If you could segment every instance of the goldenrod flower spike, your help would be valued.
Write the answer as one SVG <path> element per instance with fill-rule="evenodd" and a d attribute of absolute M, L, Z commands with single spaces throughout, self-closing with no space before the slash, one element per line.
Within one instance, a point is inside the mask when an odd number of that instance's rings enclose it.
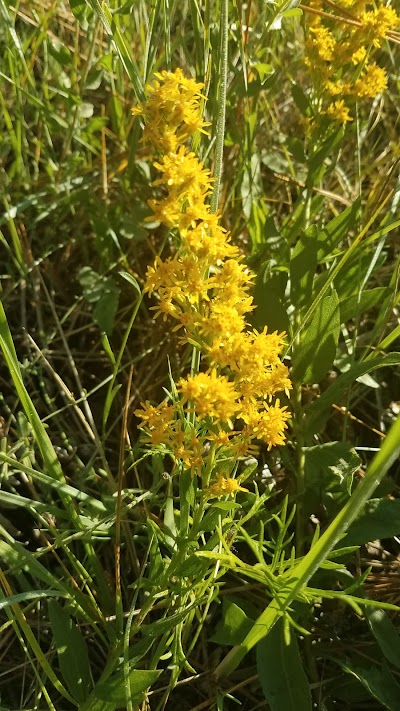
<path fill-rule="evenodd" d="M 159 257 L 147 269 L 145 291 L 158 298 L 155 315 L 174 318 L 185 342 L 195 345 L 201 352 L 202 372 L 181 378 L 177 385 L 179 401 L 171 405 L 164 403 L 156 408 L 146 402 L 135 414 L 142 420 L 141 426 L 152 445 L 173 456 L 176 466 L 187 468 L 201 476 L 207 468 L 207 452 L 213 447 L 214 471 L 218 471 L 220 459 L 233 465 L 238 458 L 258 453 L 255 440 L 265 442 L 268 449 L 284 442 L 289 412 L 275 399 L 276 394 L 291 389 L 287 368 L 279 358 L 284 342 L 284 334 L 260 332 L 249 329 L 246 317 L 254 308 L 251 293 L 254 275 L 242 262 L 238 248 L 231 244 L 229 234 L 219 225 L 219 216 L 211 212 L 207 201 L 213 181 L 210 172 L 183 143 L 195 130 L 202 130 L 205 125 L 200 114 L 201 85 L 183 76 L 182 71 L 157 73 L 154 85 L 148 88 L 149 100 L 133 112 L 145 118 L 144 139 L 151 142 L 161 155 L 154 165 L 160 175 L 152 184 L 164 194 L 148 202 L 154 214 L 149 218 L 175 230 L 179 240 L 179 246 L 175 255 L 164 260 Z M 225 470 L 223 475 L 211 472 L 210 496 L 230 495 L 243 488 Z"/>

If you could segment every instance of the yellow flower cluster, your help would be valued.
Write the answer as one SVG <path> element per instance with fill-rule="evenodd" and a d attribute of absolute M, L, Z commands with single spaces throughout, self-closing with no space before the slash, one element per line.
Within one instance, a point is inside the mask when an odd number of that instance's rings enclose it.
<path fill-rule="evenodd" d="M 312 12 L 309 17 L 306 44 L 306 63 L 311 73 L 314 85 L 322 103 L 322 113 L 337 121 L 344 123 L 352 120 L 350 109 L 354 99 L 374 98 L 387 88 L 387 72 L 372 60 L 373 52 L 381 46 L 389 32 L 394 30 L 400 23 L 400 18 L 390 5 L 381 5 L 374 7 L 364 0 L 338 0 L 335 5 L 335 12 L 332 12 L 332 3 L 324 4 L 324 0 L 310 0 L 309 7 Z"/>
<path fill-rule="evenodd" d="M 209 492 L 211 496 L 215 496 L 217 497 L 225 495 L 230 495 L 239 491 L 247 491 L 247 489 L 239 485 L 236 479 L 229 477 L 224 477 L 222 473 L 217 476 L 216 482 L 210 487 Z"/>
<path fill-rule="evenodd" d="M 181 340 L 197 348 L 201 355 L 201 371 L 179 379 L 175 401 L 171 405 L 165 402 L 156 407 L 147 402 L 135 413 L 142 421 L 141 425 L 152 446 L 158 446 L 194 473 L 203 474 L 211 450 L 214 462 L 211 485 L 208 490 L 209 496 L 224 496 L 242 488 L 226 472 L 226 462 L 231 462 L 232 470 L 236 459 L 257 452 L 255 441 L 263 441 L 269 448 L 283 443 L 289 414 L 275 395 L 291 388 L 287 368 L 279 358 L 284 334 L 260 332 L 248 328 L 246 317 L 254 307 L 250 290 L 255 277 L 243 263 L 238 250 L 230 241 L 230 236 L 219 223 L 219 217 L 211 212 L 207 200 L 213 181 L 210 172 L 184 144 L 189 136 L 207 125 L 201 120 L 200 105 L 202 84 L 186 78 L 179 71 L 158 73 L 155 85 L 147 87 L 149 100 L 133 110 L 135 114 L 143 116 L 145 121 L 144 139 L 150 141 L 162 155 L 154 165 L 161 175 L 152 185 L 161 190 L 161 197 L 148 201 L 153 213 L 150 218 L 170 228 L 178 237 L 178 250 L 164 261 L 159 256 L 147 270 L 145 291 L 157 297 L 155 316 L 172 317 L 176 322 L 175 330 L 181 329 Z M 224 463 L 224 476 L 220 472 L 220 462 Z"/>
<path fill-rule="evenodd" d="M 152 87 L 149 83 L 146 87 L 148 95 L 146 102 L 142 105 L 140 104 L 132 109 L 133 115 L 143 116 L 145 120 L 144 139 L 152 143 L 154 147 L 166 153 L 175 151 L 178 145 L 184 142 L 196 131 L 204 131 L 204 123 L 198 110 L 199 100 L 202 96 L 200 92 L 202 86 L 191 79 L 185 78 L 181 70 L 177 69 L 174 73 L 165 71 L 156 74 L 157 79 Z"/>

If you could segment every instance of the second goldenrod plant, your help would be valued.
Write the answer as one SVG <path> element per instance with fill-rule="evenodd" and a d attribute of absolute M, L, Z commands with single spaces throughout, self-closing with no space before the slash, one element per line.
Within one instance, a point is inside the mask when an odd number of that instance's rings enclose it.
<path fill-rule="evenodd" d="M 202 478 L 204 489 L 210 497 L 230 494 L 241 488 L 234 477 L 238 458 L 257 452 L 257 442 L 264 442 L 269 449 L 284 442 L 289 413 L 277 396 L 291 387 L 287 368 L 280 358 L 284 334 L 257 331 L 249 327 L 247 318 L 254 307 L 250 292 L 255 275 L 244 265 L 238 248 L 231 243 L 229 235 L 221 225 L 219 216 L 212 213 L 207 201 L 213 182 L 210 172 L 184 143 L 196 131 L 205 132 L 206 123 L 201 118 L 200 107 L 202 84 L 186 78 L 179 70 L 157 74 L 155 84 L 147 87 L 148 101 L 132 110 L 134 114 L 143 116 L 145 121 L 144 136 L 161 155 L 154 165 L 161 175 L 152 185 L 163 189 L 162 197 L 148 201 L 154 214 L 150 217 L 172 230 L 177 240 L 177 253 L 163 261 L 159 256 L 147 270 L 145 291 L 157 298 L 156 315 L 173 318 L 184 342 L 191 344 L 200 354 L 200 367 L 178 381 L 176 397 L 155 407 L 148 402 L 136 411 L 150 446 L 172 456 L 177 470 L 188 469 Z"/>
<path fill-rule="evenodd" d="M 308 18 L 306 48 L 306 63 L 310 72 L 316 93 L 320 100 L 320 107 L 325 115 L 334 120 L 344 123 L 353 120 L 352 113 L 353 106 L 356 100 L 373 99 L 387 88 L 388 79 L 386 70 L 374 60 L 374 54 L 380 48 L 390 32 L 394 31 L 399 25 L 400 20 L 394 8 L 389 5 L 373 6 L 364 0 L 340 0 L 336 4 L 326 3 L 322 0 L 310 0 L 308 7 L 311 13 Z"/>

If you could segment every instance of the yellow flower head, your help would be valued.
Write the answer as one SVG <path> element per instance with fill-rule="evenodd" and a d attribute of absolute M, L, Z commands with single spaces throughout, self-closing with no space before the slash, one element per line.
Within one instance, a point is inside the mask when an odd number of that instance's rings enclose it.
<path fill-rule="evenodd" d="M 164 71 L 155 75 L 157 79 L 153 85 L 146 85 L 148 96 L 147 101 L 131 109 L 133 114 L 143 116 L 145 120 L 143 139 L 149 141 L 157 148 L 165 152 L 175 151 L 178 145 L 185 141 L 196 131 L 205 132 L 204 127 L 208 125 L 202 119 L 199 107 L 199 101 L 202 97 L 201 90 L 204 85 L 184 76 L 182 70 L 178 69 L 174 72 Z"/>
<path fill-rule="evenodd" d="M 312 35 L 311 39 L 309 43 L 310 48 L 315 50 L 319 58 L 325 61 L 331 61 L 335 50 L 336 43 L 334 38 L 328 29 L 322 25 L 318 25 L 309 29 Z"/>
<path fill-rule="evenodd" d="M 363 12 L 360 19 L 362 24 L 362 30 L 365 35 L 373 45 L 377 48 L 383 43 L 380 41 L 384 39 L 389 31 L 395 29 L 399 22 L 399 18 L 393 7 L 382 5 L 370 11 Z"/>
<path fill-rule="evenodd" d="M 268 451 L 274 446 L 283 444 L 285 440 L 284 431 L 287 427 L 287 420 L 291 418 L 286 407 L 281 407 L 278 398 L 273 406 L 265 405 L 265 410 L 260 412 L 251 407 L 241 413 L 241 417 L 253 432 L 253 436 L 265 442 L 268 446 Z"/>
<path fill-rule="evenodd" d="M 205 215 L 205 219 L 194 225 L 188 229 L 181 229 L 182 244 L 183 248 L 196 255 L 198 259 L 210 266 L 222 262 L 226 257 L 235 258 L 239 255 L 239 251 L 237 247 L 229 243 L 229 235 L 217 222 L 216 215 Z"/>
<path fill-rule="evenodd" d="M 387 87 L 387 76 L 386 71 L 375 63 L 367 65 L 361 76 L 355 83 L 355 87 L 354 87 L 356 95 L 361 98 L 366 97 L 373 98 L 384 91 Z"/>
<path fill-rule="evenodd" d="M 223 474 L 219 474 L 216 481 L 211 485 L 208 491 L 210 496 L 219 498 L 220 497 L 234 494 L 238 491 L 248 491 L 247 489 L 239 485 L 236 479 L 234 479 L 228 476 L 224 478 Z"/>
<path fill-rule="evenodd" d="M 154 163 L 154 166 L 162 173 L 162 177 L 154 181 L 152 185 L 165 185 L 170 193 L 174 193 L 174 199 L 187 200 L 191 203 L 195 203 L 200 200 L 203 201 L 205 197 L 210 191 L 213 180 L 208 169 L 204 169 L 202 164 L 194 153 L 186 151 L 185 147 L 182 145 L 176 153 L 169 153 L 163 157 L 162 161 Z"/>
<path fill-rule="evenodd" d="M 193 377 L 181 378 L 178 384 L 178 390 L 181 394 L 182 398 L 182 404 L 188 401 L 192 402 L 195 411 L 200 418 L 210 417 L 232 426 L 232 420 L 239 408 L 238 401 L 238 393 L 235 391 L 234 384 L 230 382 L 227 376 L 218 375 L 216 369 L 212 369 L 209 373 L 199 373 Z"/>
<path fill-rule="evenodd" d="M 330 118 L 339 122 L 344 123 L 348 122 L 353 120 L 350 115 L 348 106 L 346 106 L 344 101 L 345 100 L 341 99 L 330 104 L 326 111 L 326 115 Z"/>
<path fill-rule="evenodd" d="M 360 64 L 360 63 L 364 62 L 365 58 L 366 58 L 367 52 L 366 48 L 364 46 L 360 46 L 356 51 L 355 50 L 351 56 L 351 60 L 354 65 Z"/>
<path fill-rule="evenodd" d="M 165 401 L 156 407 L 153 406 L 147 401 L 141 404 L 141 409 L 136 410 L 134 414 L 144 421 L 139 426 L 145 429 L 147 434 L 150 438 L 151 444 L 156 445 L 167 442 L 169 438 L 170 429 L 173 424 L 175 417 L 175 409 L 173 405 L 168 405 Z"/>

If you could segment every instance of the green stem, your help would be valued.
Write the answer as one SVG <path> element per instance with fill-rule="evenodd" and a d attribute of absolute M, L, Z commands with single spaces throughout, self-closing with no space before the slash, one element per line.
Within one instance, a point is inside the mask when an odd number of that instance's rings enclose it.
<path fill-rule="evenodd" d="M 304 436 L 302 424 L 302 388 L 300 383 L 294 383 L 292 403 L 293 405 L 294 427 L 295 438 L 297 494 L 296 503 L 296 551 L 299 556 L 303 554 L 304 534 L 304 513 L 303 500 L 305 489 L 305 464 L 304 441 Z"/>
<path fill-rule="evenodd" d="M 219 65 L 220 77 L 220 86 L 216 132 L 215 168 L 214 169 L 215 181 L 210 203 L 210 209 L 212 213 L 216 213 L 218 208 L 219 196 L 221 183 L 223 155 L 226 109 L 227 83 L 228 57 L 228 0 L 221 0 L 221 22 L 220 45 L 220 61 Z"/>
<path fill-rule="evenodd" d="M 207 496 L 207 491 L 215 461 L 216 444 L 213 444 L 208 454 L 206 468 L 202 477 L 202 491 L 201 500 L 199 505 L 193 516 L 193 522 L 190 537 L 192 540 L 196 540 L 198 536 L 198 530 L 203 518 L 206 503 L 208 499 Z"/>
<path fill-rule="evenodd" d="M 387 435 L 379 451 L 375 456 L 368 468 L 365 477 L 357 487 L 343 508 L 305 557 L 295 566 L 285 584 L 255 623 L 241 645 L 235 646 L 222 661 L 214 672 L 217 680 L 227 676 L 236 668 L 247 653 L 267 634 L 308 582 L 360 512 L 400 453 L 400 415 Z"/>

